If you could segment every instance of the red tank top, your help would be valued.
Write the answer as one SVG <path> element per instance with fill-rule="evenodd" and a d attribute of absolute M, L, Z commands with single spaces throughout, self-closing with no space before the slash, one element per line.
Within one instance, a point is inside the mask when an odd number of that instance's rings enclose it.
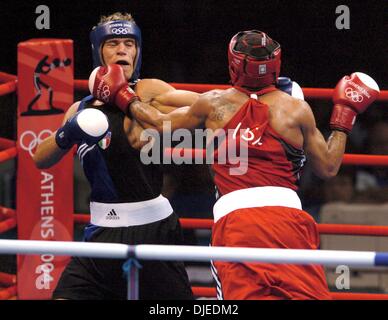
<path fill-rule="evenodd" d="M 269 124 L 269 116 L 268 105 L 262 103 L 255 99 L 250 98 L 223 128 L 225 133 L 224 139 L 217 139 L 219 140 L 214 153 L 214 163 L 212 166 L 214 173 L 214 180 L 219 192 L 223 195 L 236 190 L 261 186 L 277 186 L 290 188 L 294 190 L 298 189 L 297 185 L 299 181 L 301 169 L 306 159 L 304 153 L 304 151 L 293 146 L 277 133 Z M 272 91 L 277 89 L 270 87 L 255 94 L 259 95 Z M 240 148 L 240 144 L 244 144 L 246 148 L 244 149 L 247 156 L 239 152 Z M 231 151 L 234 147 L 237 151 Z"/>

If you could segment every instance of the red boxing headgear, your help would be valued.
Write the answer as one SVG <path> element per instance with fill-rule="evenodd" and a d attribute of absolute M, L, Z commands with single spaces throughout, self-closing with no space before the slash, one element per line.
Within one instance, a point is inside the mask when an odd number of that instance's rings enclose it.
<path fill-rule="evenodd" d="M 230 41 L 228 52 L 229 70 L 232 85 L 246 88 L 250 91 L 256 91 L 262 88 L 276 83 L 278 77 L 280 72 L 281 58 L 281 49 L 279 43 L 273 40 L 266 33 L 256 30 L 238 32 Z"/>

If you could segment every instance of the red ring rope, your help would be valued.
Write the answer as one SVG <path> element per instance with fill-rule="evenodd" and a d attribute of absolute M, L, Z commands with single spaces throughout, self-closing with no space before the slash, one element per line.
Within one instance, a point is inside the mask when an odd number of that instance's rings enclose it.
<path fill-rule="evenodd" d="M 0 152 L 0 162 L 3 162 L 13 158 L 17 156 L 17 148 L 15 147 L 14 147 L 1 151 Z"/>
<path fill-rule="evenodd" d="M 10 74 L 3 72 L 0 71 L 0 82 L 7 82 L 15 80 L 17 80 L 17 76 L 15 75 Z"/>
<path fill-rule="evenodd" d="M 198 84 L 176 83 L 169 83 L 175 88 L 181 90 L 188 90 L 200 93 L 215 89 L 227 89 L 231 87 L 230 85 L 220 84 Z M 304 94 L 307 99 L 332 99 L 332 94 L 334 89 L 322 88 L 302 88 Z M 74 79 L 74 86 L 76 90 L 89 91 L 88 86 L 88 80 L 84 80 Z M 388 101 L 388 90 L 381 90 L 379 96 L 376 101 Z"/>
<path fill-rule="evenodd" d="M 17 80 L 13 80 L 3 84 L 0 84 L 0 96 L 5 95 L 11 93 L 15 91 L 17 86 Z"/>
<path fill-rule="evenodd" d="M 13 286 L 3 289 L 0 290 L 0 300 L 5 300 L 10 299 L 16 296 L 17 292 L 17 287 L 18 286 L 14 285 Z"/>
<path fill-rule="evenodd" d="M 354 154 L 345 154 L 343 158 L 342 164 L 347 165 L 354 165 L 375 166 L 388 166 L 388 155 L 376 155 Z M 194 159 L 205 159 L 206 155 L 206 149 L 201 149 L 179 148 L 164 148 L 164 157 L 171 157 L 173 154 L 183 158 L 187 153 L 191 153 L 190 157 Z"/>
<path fill-rule="evenodd" d="M 16 211 L 13 209 L 8 208 L 0 206 L 0 216 L 6 217 L 4 218 L 16 217 Z"/>
<path fill-rule="evenodd" d="M 318 230 L 320 234 L 327 234 L 348 235 L 371 236 L 388 236 L 388 226 L 372 226 L 364 225 L 330 224 L 318 224 Z M 180 218 L 180 222 L 183 229 L 211 229 L 213 225 L 213 219 L 183 218 Z M 74 221 L 77 223 L 90 223 L 90 214 L 74 214 Z"/>
<path fill-rule="evenodd" d="M 0 149 L 4 149 L 14 147 L 16 144 L 17 143 L 13 140 L 8 139 L 4 138 L 1 138 L 0 136 Z"/>
<path fill-rule="evenodd" d="M 343 162 L 341 163 L 348 165 L 355 165 L 374 166 L 388 166 L 388 156 L 384 155 L 375 155 L 353 154 L 345 154 L 343 158 Z"/>
<path fill-rule="evenodd" d="M 0 222 L 0 233 L 2 233 L 12 229 L 17 226 L 17 222 L 16 218 L 9 218 Z"/>
<path fill-rule="evenodd" d="M 0 272 L 0 284 L 3 285 L 8 286 L 15 285 L 16 283 L 16 275 L 12 274 L 4 273 L 5 272 Z"/>

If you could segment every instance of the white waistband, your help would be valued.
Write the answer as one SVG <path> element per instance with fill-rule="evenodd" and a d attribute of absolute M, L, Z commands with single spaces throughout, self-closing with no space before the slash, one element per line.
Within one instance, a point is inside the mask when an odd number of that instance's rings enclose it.
<path fill-rule="evenodd" d="M 164 219 L 172 214 L 173 210 L 168 200 L 161 195 L 159 197 L 150 200 L 131 203 L 108 203 L 92 202 L 90 203 L 91 223 L 98 226 L 107 227 L 121 227 L 141 225 L 150 223 Z"/>
<path fill-rule="evenodd" d="M 213 208 L 214 222 L 217 222 L 219 219 L 233 211 L 239 209 L 269 206 L 278 206 L 294 208 L 302 210 L 301 202 L 296 192 L 291 189 L 282 187 L 267 186 L 265 187 L 259 187 L 243 189 L 231 192 L 218 199 Z"/>

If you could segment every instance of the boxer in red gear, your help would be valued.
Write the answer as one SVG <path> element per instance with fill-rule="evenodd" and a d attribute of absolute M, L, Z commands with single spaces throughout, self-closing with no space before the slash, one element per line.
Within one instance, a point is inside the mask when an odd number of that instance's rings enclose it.
<path fill-rule="evenodd" d="M 306 159 L 311 162 L 315 174 L 324 180 L 336 175 L 340 167 L 347 139 L 357 114 L 363 112 L 378 97 L 379 89 L 373 78 L 361 73 L 356 73 L 342 79 L 335 88 L 333 96 L 334 108 L 330 124 L 332 131 L 327 142 L 317 128 L 311 108 L 304 100 L 294 98 L 275 88 L 280 68 L 280 45 L 262 31 L 252 30 L 238 33 L 232 39 L 229 46 L 229 69 L 233 87 L 226 90 L 214 90 L 203 94 L 193 105 L 165 114 L 140 101 L 128 100 L 129 112 L 145 127 L 149 127 L 162 131 L 164 121 L 169 121 L 172 129 L 185 128 L 192 129 L 204 124 L 215 132 L 223 129 L 227 134 L 215 152 L 215 161 L 212 166 L 215 181 L 220 197 L 214 207 L 212 246 L 305 249 L 317 250 L 319 246 L 319 236 L 316 223 L 310 215 L 303 210 L 296 192 L 301 170 Z M 323 268 L 319 266 L 278 264 L 242 263 L 214 261 L 212 271 L 216 278 L 218 298 L 227 299 L 330 299 Z M 231 169 L 237 166 L 229 159 L 224 163 L 218 161 L 223 151 L 234 141 L 247 147 L 246 169 L 239 174 L 231 174 Z"/>

